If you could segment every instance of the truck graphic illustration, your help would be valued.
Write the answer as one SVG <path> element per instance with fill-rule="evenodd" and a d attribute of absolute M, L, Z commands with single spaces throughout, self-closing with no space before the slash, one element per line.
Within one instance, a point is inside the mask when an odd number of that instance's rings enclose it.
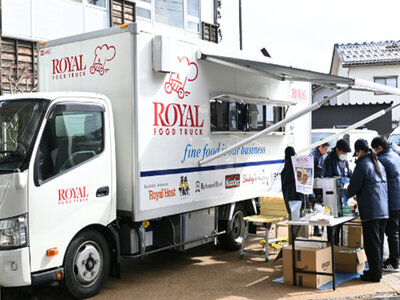
<path fill-rule="evenodd" d="M 93 64 L 90 68 L 90 73 L 94 75 L 97 71 L 101 76 L 110 69 L 105 69 L 105 66 L 106 62 L 111 60 L 115 57 L 116 51 L 114 46 L 109 46 L 106 44 L 104 44 L 101 46 L 96 47 L 95 52 L 94 50 L 95 56 L 93 63 Z"/>
<path fill-rule="evenodd" d="M 165 90 L 167 94 L 171 94 L 173 91 L 177 93 L 179 98 L 182 99 L 191 93 L 185 89 L 186 83 L 196 80 L 198 73 L 198 68 L 195 62 L 190 62 L 187 57 L 177 57 L 180 64 L 181 69 L 179 73 L 175 73 L 171 72 L 168 80 L 165 84 Z"/>

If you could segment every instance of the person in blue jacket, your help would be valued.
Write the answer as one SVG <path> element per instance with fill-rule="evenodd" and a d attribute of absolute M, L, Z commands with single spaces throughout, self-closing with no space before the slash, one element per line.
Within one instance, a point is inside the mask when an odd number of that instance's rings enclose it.
<path fill-rule="evenodd" d="M 336 176 L 351 178 L 352 172 L 350 169 L 349 164 L 346 158 L 348 153 L 352 151 L 348 143 L 343 139 L 337 140 L 336 146 L 332 150 L 327 156 L 323 164 L 323 177 L 338 177 Z"/>
<path fill-rule="evenodd" d="M 369 148 L 367 140 L 359 139 L 355 143 L 355 155 L 358 157 L 355 168 L 346 193 L 347 198 L 357 196 L 360 217 L 362 222 L 364 246 L 369 266 L 369 270 L 359 277 L 364 281 L 379 282 L 382 277 L 382 270 L 384 233 L 389 215 L 388 194 L 386 175 L 385 169 L 378 160 L 377 156 L 373 150 Z"/>
<path fill-rule="evenodd" d="M 392 150 L 393 151 L 398 155 L 400 156 L 400 148 L 397 144 L 393 142 L 389 142 L 389 144 L 388 142 L 389 146 Z"/>
<path fill-rule="evenodd" d="M 316 147 L 311 151 L 310 155 L 312 155 L 314 160 L 314 178 L 322 178 L 323 176 L 323 167 L 324 161 L 327 155 L 328 149 L 329 151 L 330 144 L 331 143 L 327 142 L 323 144 L 322 144 L 317 147 Z M 322 236 L 322 232 L 318 226 L 314 226 L 314 236 Z M 312 196 L 315 197 L 315 194 Z"/>
<path fill-rule="evenodd" d="M 323 174 L 323 169 L 324 161 L 327 155 L 328 149 L 329 151 L 330 143 L 328 142 L 325 143 L 316 147 L 312 150 L 310 154 L 314 157 L 314 178 L 322 178 L 324 173 Z"/>
<path fill-rule="evenodd" d="M 400 158 L 390 147 L 384 137 L 379 136 L 372 139 L 371 146 L 378 155 L 379 160 L 385 168 L 387 176 L 389 209 L 389 218 L 386 225 L 385 234 L 386 232 L 389 248 L 389 257 L 383 264 L 383 270 L 391 272 L 399 272 L 400 252 L 399 236 L 400 226 Z"/>

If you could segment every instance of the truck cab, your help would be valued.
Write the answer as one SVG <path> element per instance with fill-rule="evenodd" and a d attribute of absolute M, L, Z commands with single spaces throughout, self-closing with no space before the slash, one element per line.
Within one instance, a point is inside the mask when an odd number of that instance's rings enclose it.
<path fill-rule="evenodd" d="M 0 97 L 0 270 L 0 286 L 21 286 L 52 279 L 62 279 L 76 291 L 78 297 L 80 289 L 94 288 L 105 280 L 108 273 L 110 250 L 110 243 L 106 240 L 110 233 L 107 227 L 116 217 L 115 198 L 115 167 L 114 134 L 111 105 L 107 98 L 98 94 L 80 93 L 37 93 Z"/>

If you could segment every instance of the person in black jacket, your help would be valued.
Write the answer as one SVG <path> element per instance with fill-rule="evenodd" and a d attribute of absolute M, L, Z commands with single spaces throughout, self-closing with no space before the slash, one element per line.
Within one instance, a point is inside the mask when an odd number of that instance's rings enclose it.
<path fill-rule="evenodd" d="M 351 178 L 352 172 L 350 169 L 349 164 L 346 158 L 347 153 L 351 152 L 351 149 L 348 143 L 343 139 L 337 140 L 336 146 L 332 150 L 327 156 L 323 164 L 323 177 L 338 177 L 336 176 Z"/>
<path fill-rule="evenodd" d="M 360 139 L 355 142 L 355 153 L 358 158 L 355 169 L 346 193 L 347 198 L 357 196 L 360 217 L 362 222 L 364 245 L 369 267 L 360 278 L 365 281 L 379 282 L 382 277 L 382 269 L 384 234 L 387 220 L 389 215 L 388 194 L 386 175 L 385 169 L 378 160 L 376 154 L 370 149 L 366 140 Z"/>
<path fill-rule="evenodd" d="M 289 145 L 285 150 L 285 160 L 284 167 L 281 173 L 281 179 L 282 191 L 286 207 L 288 212 L 290 213 L 290 209 L 288 201 L 295 200 L 299 200 L 303 202 L 303 206 L 308 199 L 307 199 L 306 195 L 296 192 L 296 188 L 295 177 L 291 157 L 296 155 L 294 148 Z"/>
<path fill-rule="evenodd" d="M 379 160 L 385 168 L 387 176 L 389 209 L 389 218 L 386 225 L 385 234 L 386 232 L 389 248 L 389 257 L 383 264 L 383 270 L 391 272 L 399 272 L 400 252 L 399 236 L 400 228 L 400 158 L 390 147 L 384 137 L 379 136 L 372 139 L 371 146 L 378 155 Z"/>

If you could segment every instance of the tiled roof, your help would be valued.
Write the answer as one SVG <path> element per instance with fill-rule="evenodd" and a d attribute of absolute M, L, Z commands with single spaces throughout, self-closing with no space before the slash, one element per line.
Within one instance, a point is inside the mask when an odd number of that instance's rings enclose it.
<path fill-rule="evenodd" d="M 391 41 L 369 42 L 370 43 L 365 42 L 361 44 L 356 43 L 354 44 L 349 43 L 345 44 L 335 44 L 335 48 L 339 56 L 341 62 L 343 66 L 357 65 L 370 64 L 400 64 L 400 40 L 398 41 Z"/>

